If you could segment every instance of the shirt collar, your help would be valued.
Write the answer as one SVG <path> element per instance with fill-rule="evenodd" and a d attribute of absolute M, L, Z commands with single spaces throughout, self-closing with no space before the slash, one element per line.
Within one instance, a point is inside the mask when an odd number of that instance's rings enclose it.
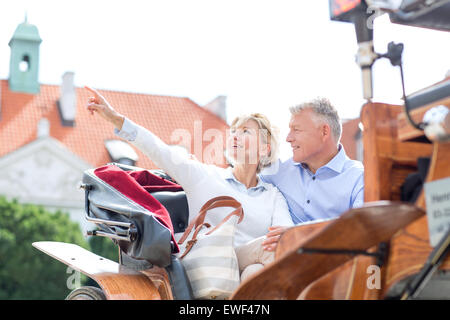
<path fill-rule="evenodd" d="M 338 151 L 338 153 L 323 167 L 327 167 L 339 173 L 341 173 L 343 169 L 346 159 L 346 154 L 344 148 L 342 144 L 339 144 Z"/>
<path fill-rule="evenodd" d="M 233 181 L 236 183 L 243 185 L 241 182 L 236 179 L 232 171 L 232 167 L 228 167 L 228 168 L 222 171 L 222 178 L 223 178 L 228 181 Z M 267 183 L 263 182 L 259 175 L 257 175 L 258 181 L 257 185 L 254 187 L 249 188 L 250 191 L 250 189 L 255 190 L 261 188 L 265 190 L 268 190 Z"/>
<path fill-rule="evenodd" d="M 341 173 L 344 167 L 345 162 L 347 158 L 344 148 L 342 144 L 339 144 L 338 149 L 338 153 L 326 164 L 318 169 L 316 172 L 320 169 L 325 167 L 330 169 L 339 173 Z M 299 165 L 303 168 L 308 169 L 308 167 L 305 163 L 294 162 L 294 165 Z"/>

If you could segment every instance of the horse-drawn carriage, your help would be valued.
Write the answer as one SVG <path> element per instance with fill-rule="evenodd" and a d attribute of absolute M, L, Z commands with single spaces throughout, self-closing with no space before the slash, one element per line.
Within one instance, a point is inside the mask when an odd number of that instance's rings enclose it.
<path fill-rule="evenodd" d="M 398 47 L 393 46 L 386 55 L 376 55 L 370 47 L 371 31 L 364 29 L 368 18 L 365 1 L 346 1 L 346 6 L 335 6 L 344 1 L 329 1 L 333 18 L 355 22 L 360 48 L 358 61 L 363 71 L 366 102 L 361 111 L 363 134 L 365 178 L 365 206 L 343 213 L 339 218 L 307 223 L 290 228 L 281 236 L 273 262 L 241 283 L 230 299 L 446 299 L 450 298 L 450 259 L 447 255 L 450 247 L 450 232 L 444 230 L 438 242 L 430 245 L 429 211 L 423 185 L 438 181 L 450 182 L 450 142 L 441 140 L 430 141 L 417 124 L 428 110 L 440 105 L 450 107 L 450 78 L 413 95 L 405 98 L 406 112 L 399 106 L 371 102 L 371 66 L 378 57 L 385 56 L 398 63 Z M 184 231 L 188 222 L 188 208 L 184 191 L 164 173 L 116 164 L 85 171 L 82 185 L 86 193 L 86 218 L 101 227 L 91 234 L 112 238 L 119 247 L 119 263 L 111 261 L 72 244 L 49 242 L 33 243 L 35 247 L 93 279 L 102 288 L 86 287 L 75 289 L 67 298 L 72 299 L 194 299 L 192 289 L 185 270 L 176 255 L 178 249 L 173 234 Z M 432 24 L 432 8 L 420 17 L 418 7 L 408 15 L 400 15 L 401 11 L 391 10 L 391 20 L 401 23 L 422 25 L 428 27 Z M 117 185 L 118 181 L 100 174 L 105 167 L 117 174 L 137 182 L 139 191 L 131 194 Z M 418 176 L 413 198 L 405 199 L 405 181 Z M 448 1 L 435 1 L 436 16 L 450 12 Z M 155 200 L 169 213 L 169 219 L 160 214 L 161 207 L 147 206 L 146 201 L 151 203 Z M 435 23 L 450 29 L 450 21 L 434 19 Z M 423 171 L 423 159 L 428 159 Z"/>

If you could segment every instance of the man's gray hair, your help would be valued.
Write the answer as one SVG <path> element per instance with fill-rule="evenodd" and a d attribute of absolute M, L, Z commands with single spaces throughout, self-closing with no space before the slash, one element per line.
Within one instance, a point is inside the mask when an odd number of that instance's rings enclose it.
<path fill-rule="evenodd" d="M 301 111 L 307 109 L 311 109 L 314 113 L 317 116 L 315 120 L 321 120 L 326 122 L 330 126 L 332 134 L 336 142 L 339 143 L 341 137 L 342 129 L 342 124 L 336 108 L 332 105 L 328 99 L 324 98 L 317 98 L 310 101 L 302 103 L 298 105 L 290 107 L 290 111 L 293 115 L 297 114 Z"/>

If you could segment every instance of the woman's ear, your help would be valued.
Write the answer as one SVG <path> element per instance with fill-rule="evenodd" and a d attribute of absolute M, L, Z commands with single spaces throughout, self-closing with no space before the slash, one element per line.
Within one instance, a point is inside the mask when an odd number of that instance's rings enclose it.
<path fill-rule="evenodd" d="M 271 153 L 271 144 L 267 144 L 267 152 L 266 156 L 269 157 Z"/>
<path fill-rule="evenodd" d="M 259 155 L 260 153 L 260 158 L 266 158 L 270 157 L 271 151 L 271 145 L 269 143 L 265 143 L 260 145 L 260 150 Z"/>

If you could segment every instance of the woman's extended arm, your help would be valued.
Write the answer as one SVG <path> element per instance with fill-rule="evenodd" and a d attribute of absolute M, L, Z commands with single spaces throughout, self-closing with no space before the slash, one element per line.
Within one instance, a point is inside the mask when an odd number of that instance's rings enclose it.
<path fill-rule="evenodd" d="M 102 117 L 113 124 L 117 131 L 119 136 L 128 140 L 152 160 L 155 165 L 162 169 L 174 179 L 185 189 L 199 182 L 206 173 L 206 166 L 200 162 L 189 158 L 187 154 L 184 154 L 163 142 L 160 138 L 148 130 L 136 124 L 117 112 L 113 108 L 97 90 L 88 87 L 84 87 L 94 95 L 94 97 L 89 98 L 87 108 L 92 114 L 97 113 Z"/>

